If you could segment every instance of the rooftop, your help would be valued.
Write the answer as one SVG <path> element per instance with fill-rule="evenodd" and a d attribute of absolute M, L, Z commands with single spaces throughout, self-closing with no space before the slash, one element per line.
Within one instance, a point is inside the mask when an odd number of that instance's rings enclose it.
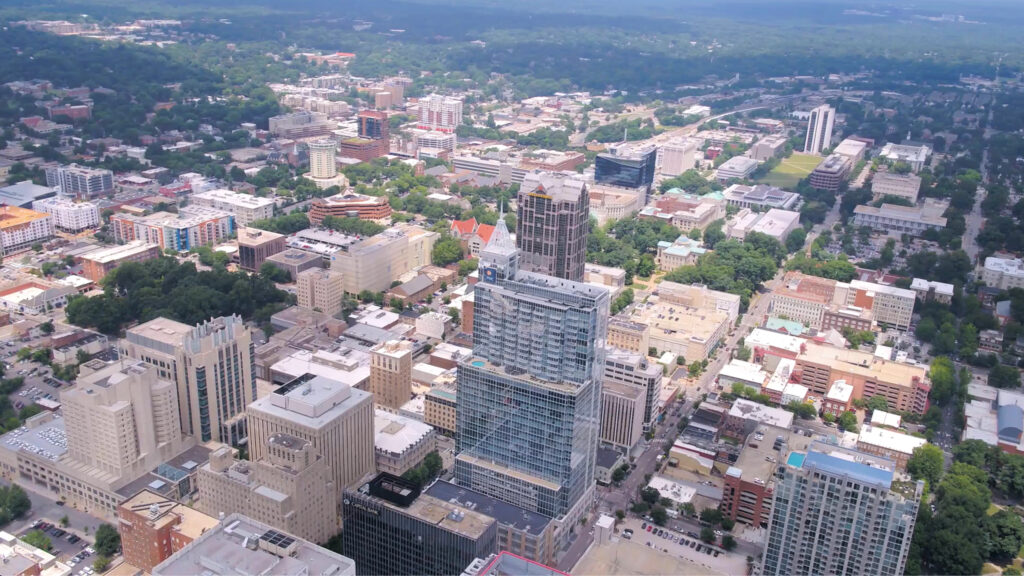
<path fill-rule="evenodd" d="M 52 218 L 49 214 L 44 213 L 11 205 L 0 205 L 0 230 L 5 230 L 24 226 L 38 220 Z"/>
<path fill-rule="evenodd" d="M 794 467 L 805 468 L 813 468 L 834 476 L 853 480 L 866 484 L 878 486 L 888 490 L 894 478 L 892 461 L 875 457 L 856 451 L 814 443 L 808 451 L 801 464 Z M 788 460 L 789 465 L 794 465 L 794 460 Z"/>
<path fill-rule="evenodd" d="M 352 560 L 294 536 L 288 535 L 240 514 L 232 514 L 153 569 L 153 576 L 175 576 L 189 574 L 270 574 L 277 576 L 299 576 L 314 575 L 355 576 L 355 565 Z"/>
<path fill-rule="evenodd" d="M 718 169 L 720 171 L 733 172 L 745 172 L 754 169 L 758 164 L 757 160 L 744 156 L 734 156 L 720 165 Z"/>
<path fill-rule="evenodd" d="M 789 429 L 793 422 L 793 413 L 779 408 L 775 408 L 767 406 L 744 399 L 740 398 L 735 400 L 729 411 L 729 416 L 750 420 L 784 429 Z"/>
<path fill-rule="evenodd" d="M 126 258 L 158 248 L 157 244 L 146 242 L 142 240 L 133 240 L 123 245 L 119 245 L 101 248 L 85 253 L 81 258 L 103 264 L 119 261 Z"/>
<path fill-rule="evenodd" d="M 262 412 L 279 417 L 309 428 L 318 429 L 340 417 L 351 409 L 371 399 L 372 394 L 322 376 L 306 375 L 278 388 L 268 395 L 250 404 L 249 409 Z"/>
<path fill-rule="evenodd" d="M 57 414 L 44 412 L 29 419 L 24 426 L 14 429 L 0 437 L 0 446 L 11 451 L 24 451 L 52 461 L 56 461 L 67 452 L 67 440 L 64 420 Z"/>
<path fill-rule="evenodd" d="M 511 526 L 518 530 L 533 535 L 541 535 L 552 520 L 550 517 L 507 503 L 463 487 L 444 481 L 439 480 L 426 489 L 425 493 L 439 500 L 467 508 L 495 519 L 501 525 Z"/>
<path fill-rule="evenodd" d="M 917 437 L 887 429 L 873 426 L 864 426 L 860 431 L 858 437 L 858 444 L 862 443 L 880 447 L 909 455 L 911 455 L 915 449 L 927 443 L 926 439 Z"/>
<path fill-rule="evenodd" d="M 786 334 L 779 333 L 759 328 L 755 328 L 745 340 L 745 344 L 753 349 L 758 347 L 767 348 L 775 348 L 798 354 L 806 341 L 800 338 Z"/>
<path fill-rule="evenodd" d="M 221 202 L 235 206 L 247 208 L 258 208 L 274 205 L 274 201 L 269 198 L 260 197 L 236 192 L 224 189 L 216 189 L 191 195 L 193 199 L 209 200 Z"/>
<path fill-rule="evenodd" d="M 244 246 L 251 247 L 260 246 L 268 242 L 284 237 L 284 235 L 262 230 L 255 228 L 239 228 L 237 239 L 239 246 Z"/>
<path fill-rule="evenodd" d="M 497 520 L 488 516 L 482 512 L 458 503 L 454 503 L 415 489 L 410 495 L 405 488 L 399 498 L 414 498 L 405 506 L 383 495 L 375 495 L 371 487 L 375 482 L 385 486 L 398 484 L 402 479 L 383 474 L 374 476 L 369 476 L 358 491 L 362 495 L 384 506 L 416 518 L 421 521 L 469 538 L 479 539 Z"/>
<path fill-rule="evenodd" d="M 867 205 L 858 205 L 854 211 L 855 215 L 867 215 L 898 220 L 919 221 L 923 223 L 941 227 L 946 225 L 947 219 L 942 216 L 948 206 L 948 202 L 944 202 L 929 198 L 925 200 L 925 204 L 921 206 L 906 206 L 884 203 L 879 207 Z"/>
<path fill-rule="evenodd" d="M 770 374 L 763 369 L 761 365 L 736 359 L 732 359 L 729 363 L 725 365 L 719 373 L 719 377 L 723 376 L 747 382 L 751 382 L 763 384 Z"/>
<path fill-rule="evenodd" d="M 119 508 L 124 509 L 145 516 L 147 522 L 157 528 L 170 524 L 175 524 L 175 531 L 191 538 L 197 538 L 205 532 L 216 527 L 218 523 L 217 519 L 179 503 L 149 489 L 138 492 L 120 504 Z"/>
<path fill-rule="evenodd" d="M 824 173 L 835 174 L 843 172 L 848 166 L 850 159 L 845 156 L 837 154 L 832 154 L 823 160 L 814 170 L 815 172 Z"/>
<path fill-rule="evenodd" d="M 799 360 L 821 365 L 831 366 L 835 370 L 848 372 L 871 379 L 875 379 L 904 386 L 912 386 L 915 381 L 925 381 L 927 377 L 927 371 L 926 367 L 902 363 L 878 358 L 872 353 L 821 345 L 809 342 L 799 356 Z"/>
<path fill-rule="evenodd" d="M 420 421 L 376 408 L 374 422 L 374 443 L 376 451 L 389 455 L 400 456 L 434 434 L 433 427 Z"/>

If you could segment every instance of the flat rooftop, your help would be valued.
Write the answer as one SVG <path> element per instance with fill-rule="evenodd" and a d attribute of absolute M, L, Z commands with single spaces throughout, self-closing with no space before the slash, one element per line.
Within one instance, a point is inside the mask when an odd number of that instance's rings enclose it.
<path fill-rule="evenodd" d="M 190 326 L 167 318 L 160 317 L 130 329 L 126 332 L 126 337 L 129 341 L 153 347 L 148 343 L 152 342 L 165 345 L 160 349 L 169 354 L 174 354 L 174 347 L 181 346 L 186 336 L 194 329 Z M 170 346 L 170 350 L 165 349 Z"/>
<path fill-rule="evenodd" d="M 375 409 L 374 430 L 375 436 L 374 443 L 376 452 L 383 452 L 390 455 L 400 456 L 427 438 L 434 434 L 434 427 L 417 420 L 385 411 L 380 409 Z"/>
<path fill-rule="evenodd" d="M 835 369 L 886 382 L 906 386 L 912 386 L 915 378 L 924 382 L 927 378 L 927 368 L 923 366 L 911 365 L 879 358 L 871 353 L 854 350 L 837 348 L 808 342 L 798 357 L 798 360 L 831 367 Z"/>
<path fill-rule="evenodd" d="M 0 446 L 11 451 L 23 451 L 34 454 L 52 461 L 56 461 L 67 452 L 67 439 L 65 429 L 65 422 L 61 416 L 49 413 L 42 413 L 44 417 L 37 420 L 30 419 L 25 425 L 0 436 Z"/>
<path fill-rule="evenodd" d="M 541 535 L 552 520 L 550 517 L 507 503 L 466 488 L 444 481 L 439 480 L 426 489 L 425 493 L 439 500 L 464 507 L 495 519 L 499 524 L 513 527 L 518 530 L 534 535 Z"/>
<path fill-rule="evenodd" d="M 180 522 L 176 526 L 175 530 L 192 538 L 197 538 L 206 531 L 214 528 L 218 523 L 217 519 L 179 503 L 153 491 L 147 489 L 139 492 L 121 503 L 120 507 L 127 509 L 147 517 L 147 521 L 157 528 L 174 522 L 180 518 Z M 157 515 L 152 514 L 155 509 Z"/>
<path fill-rule="evenodd" d="M 368 392 L 353 388 L 343 383 L 320 376 L 307 375 L 282 386 L 265 396 L 250 404 L 249 409 L 263 412 L 317 430 L 355 407 L 371 399 L 372 395 Z"/>
<path fill-rule="evenodd" d="M 810 448 L 800 463 L 796 465 L 791 453 L 789 461 L 789 465 L 801 468 L 814 468 L 835 476 L 849 478 L 867 484 L 883 487 L 888 490 L 892 484 L 894 478 L 893 463 L 888 460 L 871 456 L 857 451 L 833 447 L 822 448 L 823 444 L 815 443 Z"/>
<path fill-rule="evenodd" d="M 864 426 L 860 431 L 858 435 L 858 444 L 862 443 L 875 446 L 909 455 L 911 455 L 915 449 L 927 443 L 926 439 L 917 437 L 887 429 L 874 426 Z"/>
<path fill-rule="evenodd" d="M 779 408 L 775 408 L 767 406 L 744 399 L 740 398 L 735 400 L 729 411 L 729 416 L 742 418 L 746 420 L 752 420 L 762 424 L 766 424 L 780 428 L 788 429 L 792 426 L 793 420 L 793 413 L 787 411 Z"/>

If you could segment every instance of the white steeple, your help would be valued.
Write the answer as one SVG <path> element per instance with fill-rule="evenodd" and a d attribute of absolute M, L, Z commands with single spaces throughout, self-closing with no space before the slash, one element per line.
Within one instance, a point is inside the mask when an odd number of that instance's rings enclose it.
<path fill-rule="evenodd" d="M 518 270 L 519 251 L 506 225 L 502 208 L 494 230 L 487 244 L 480 252 L 479 267 L 482 280 L 492 282 L 498 279 L 512 278 Z"/>

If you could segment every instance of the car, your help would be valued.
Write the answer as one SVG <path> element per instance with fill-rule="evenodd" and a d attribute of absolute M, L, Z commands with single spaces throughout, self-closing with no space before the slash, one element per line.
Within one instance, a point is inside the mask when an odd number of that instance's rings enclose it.
<path fill-rule="evenodd" d="M 713 557 L 718 557 L 720 554 L 720 552 L 716 550 L 713 555 L 715 556 Z"/>
<path fill-rule="evenodd" d="M 58 500 L 54 503 L 58 506 L 64 506 L 65 504 L 65 502 L 61 500 Z"/>
<path fill-rule="evenodd" d="M 710 547 L 706 547 L 705 549 L 705 553 L 708 555 L 711 555 L 713 551 Z"/>
<path fill-rule="evenodd" d="M 696 547 L 696 551 L 699 552 L 703 551 L 703 545 L 699 544 Z"/>
<path fill-rule="evenodd" d="M 81 539 L 77 536 L 73 534 L 70 534 L 67 538 L 68 541 L 73 544 L 78 543 Z"/>
<path fill-rule="evenodd" d="M 697 544 L 696 542 L 692 541 L 689 543 L 689 547 L 692 548 L 696 548 Z"/>
<path fill-rule="evenodd" d="M 646 531 L 648 532 L 652 532 L 652 526 L 648 525 L 647 524 Z"/>
<path fill-rule="evenodd" d="M 714 533 L 716 536 L 720 537 L 724 535 L 724 532 L 720 530 L 715 530 Z"/>
<path fill-rule="evenodd" d="M 632 534 L 624 531 L 621 536 L 625 539 L 630 539 L 632 538 Z"/>
<path fill-rule="evenodd" d="M 643 530 L 645 530 L 647 527 L 648 526 L 646 522 L 643 522 L 641 528 Z"/>

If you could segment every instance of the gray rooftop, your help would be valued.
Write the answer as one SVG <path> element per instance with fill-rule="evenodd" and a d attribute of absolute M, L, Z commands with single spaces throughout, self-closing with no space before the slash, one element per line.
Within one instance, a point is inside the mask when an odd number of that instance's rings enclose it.
<path fill-rule="evenodd" d="M 0 437 L 0 445 L 5 449 L 13 451 L 24 451 L 50 460 L 55 461 L 67 452 L 67 443 L 64 420 L 59 416 L 44 412 L 28 420 L 26 425 L 13 430 Z"/>
<path fill-rule="evenodd" d="M 425 490 L 425 493 L 437 499 L 465 507 L 495 519 L 499 524 L 513 527 L 517 530 L 524 531 L 532 535 L 540 535 L 552 520 L 550 517 L 504 502 L 466 488 L 447 482 L 439 480 Z"/>

